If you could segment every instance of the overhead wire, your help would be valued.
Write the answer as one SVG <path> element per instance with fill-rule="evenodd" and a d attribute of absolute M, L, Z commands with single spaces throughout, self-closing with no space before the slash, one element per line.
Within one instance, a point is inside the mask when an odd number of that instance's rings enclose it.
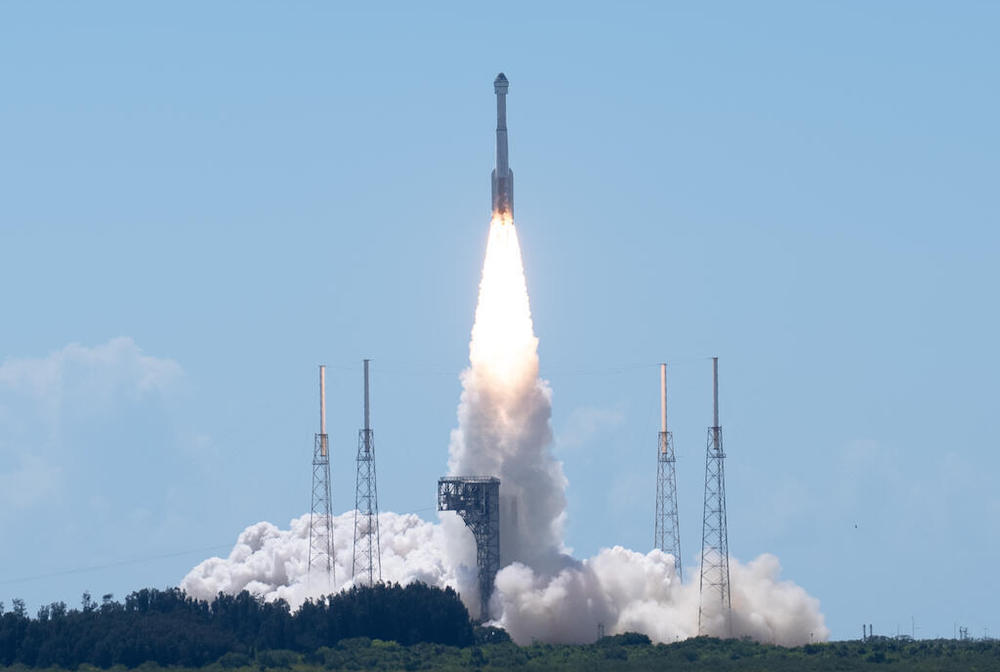
<path fill-rule="evenodd" d="M 6 585 L 27 582 L 60 576 L 77 574 L 103 570 L 118 567 L 136 564 L 141 564 L 158 560 L 180 557 L 197 553 L 204 553 L 225 548 L 231 548 L 233 544 L 229 543 L 188 550 L 116 561 L 104 564 L 58 570 L 39 574 L 8 579 L 0 579 L 0 585 Z"/>
<path fill-rule="evenodd" d="M 118 560 L 102 564 L 62 569 L 31 575 L 12 578 L 0 579 L 0 585 L 12 585 L 56 577 L 94 572 L 125 566 L 143 564 L 160 560 L 168 559 L 232 548 L 236 542 L 227 543 L 154 555 Z M 438 509 L 436 505 L 406 510 L 405 513 L 419 513 Z"/>

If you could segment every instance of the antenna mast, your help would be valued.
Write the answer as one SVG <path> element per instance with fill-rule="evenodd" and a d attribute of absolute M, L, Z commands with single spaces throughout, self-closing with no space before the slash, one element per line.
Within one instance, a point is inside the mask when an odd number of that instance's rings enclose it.
<path fill-rule="evenodd" d="M 325 386 L 325 365 L 319 366 L 320 389 L 320 432 L 315 435 L 312 467 L 311 509 L 309 531 L 309 556 L 307 570 L 311 579 L 314 570 L 323 573 L 328 591 L 332 588 L 335 582 L 335 560 L 333 538 L 333 525 L 331 507 L 331 495 L 328 435 L 326 429 Z"/>
<path fill-rule="evenodd" d="M 718 384 L 718 357 L 713 357 L 713 424 L 708 430 L 706 453 L 702 556 L 700 583 L 699 634 L 713 634 L 732 637 L 731 603 L 724 465 L 725 454 L 723 448 L 721 427 L 719 423 Z"/>
<path fill-rule="evenodd" d="M 370 585 L 381 581 L 380 542 L 378 514 L 377 486 L 373 432 L 370 422 L 369 365 L 370 360 L 365 359 L 363 363 L 364 375 L 364 427 L 359 432 L 357 459 L 356 494 L 354 529 L 354 553 L 352 569 L 352 575 L 357 580 L 359 576 Z"/>
<path fill-rule="evenodd" d="M 682 566 L 677 497 L 675 466 L 675 455 L 672 432 L 668 431 L 667 418 L 666 363 L 662 363 L 660 367 L 661 417 L 661 424 L 658 436 L 655 527 L 654 532 L 654 546 L 664 552 L 674 556 L 677 579 L 682 581 Z"/>

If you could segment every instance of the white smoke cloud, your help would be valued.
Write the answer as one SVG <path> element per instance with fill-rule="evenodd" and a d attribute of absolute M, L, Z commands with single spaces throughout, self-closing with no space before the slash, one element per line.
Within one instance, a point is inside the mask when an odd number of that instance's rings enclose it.
<path fill-rule="evenodd" d="M 569 565 L 554 573 L 543 573 L 517 561 L 499 571 L 491 604 L 495 624 L 507 630 L 515 641 L 523 645 L 535 640 L 557 643 L 593 642 L 600 626 L 607 634 L 640 631 L 656 642 L 671 642 L 698 635 L 699 590 L 696 579 L 683 584 L 677 579 L 673 557 L 656 549 L 644 554 L 615 546 L 581 562 L 563 557 Z M 210 558 L 192 569 L 179 585 L 191 596 L 210 601 L 220 592 L 235 593 L 245 589 L 268 600 L 285 599 L 295 609 L 307 599 L 350 587 L 354 511 L 334 517 L 336 567 L 334 584 L 329 586 L 322 575 L 307 573 L 309 515 L 294 519 L 285 531 L 266 521 L 249 526 L 240 536 L 227 558 Z M 380 513 L 382 580 L 407 584 L 415 581 L 458 590 L 471 613 L 477 613 L 479 602 L 474 542 L 459 518 L 450 516 L 438 524 L 426 522 L 413 514 Z M 794 583 L 780 579 L 780 564 L 775 556 L 764 554 L 747 565 L 731 559 L 733 635 L 789 646 L 827 639 L 829 634 L 817 601 Z M 723 635 L 718 620 L 707 631 Z"/>
<path fill-rule="evenodd" d="M 200 599 L 211 600 L 220 592 L 233 594 L 246 590 L 267 600 L 285 599 L 295 609 L 307 599 L 339 591 L 354 585 L 352 574 L 354 513 L 350 511 L 333 518 L 335 567 L 331 584 L 323 572 L 308 572 L 309 538 L 309 514 L 293 519 L 285 531 L 266 521 L 249 526 L 240 534 L 234 547 L 227 558 L 209 558 L 192 569 L 179 584 L 189 594 Z M 381 544 L 381 574 L 384 581 L 405 584 L 417 581 L 440 587 L 450 586 L 461 592 L 468 607 L 476 603 L 475 548 L 470 535 L 462 528 L 448 533 L 448 526 L 429 523 L 412 514 L 387 513 L 379 513 Z"/>
<path fill-rule="evenodd" d="M 497 592 L 494 602 L 499 605 L 499 622 L 517 643 L 525 644 L 534 639 L 559 643 L 589 642 L 596 638 L 600 627 L 608 634 L 639 630 L 657 641 L 671 641 L 697 634 L 697 623 L 690 627 L 690 597 L 676 578 L 673 557 L 656 549 L 645 555 L 616 546 L 611 549 L 603 549 L 594 557 L 564 569 L 553 576 L 546 577 L 519 563 L 503 568 L 497 578 Z M 694 612 L 697 617 L 697 598 L 695 594 Z"/>
<path fill-rule="evenodd" d="M 643 554 L 616 546 L 546 579 L 520 563 L 503 568 L 497 578 L 498 623 L 521 645 L 536 639 L 549 642 L 580 643 L 594 640 L 600 627 L 607 633 L 641 632 L 658 642 L 671 642 L 698 635 L 699 586 L 696 580 L 683 584 L 677 578 L 673 556 L 656 550 Z M 796 645 L 829 637 L 817 600 L 793 583 L 779 580 L 780 566 L 775 556 L 764 555 L 746 565 L 731 559 L 732 611 L 733 635 L 784 645 Z M 718 616 L 705 624 L 707 634 L 723 635 L 724 622 Z"/>
<path fill-rule="evenodd" d="M 696 580 L 682 585 L 676 574 L 674 557 L 655 549 L 645 554 L 618 547 L 601 550 L 595 557 L 579 561 L 566 554 L 563 542 L 566 478 L 552 454 L 551 389 L 539 376 L 539 364 L 520 252 L 513 221 L 493 219 L 470 346 L 470 366 L 461 376 L 463 389 L 449 448 L 449 474 L 459 476 L 498 476 L 501 481 L 501 568 L 489 606 L 494 623 L 505 628 L 516 642 L 589 642 L 604 633 L 641 632 L 662 643 L 698 635 L 699 589 Z M 328 592 L 307 576 L 308 517 L 301 517 L 285 532 L 266 522 L 246 528 L 228 559 L 207 559 L 185 577 L 180 586 L 196 597 L 210 600 L 218 591 L 237 592 L 245 588 L 268 599 L 286 598 L 295 608 L 309 596 Z M 474 539 L 457 515 L 442 513 L 440 524 L 427 523 L 413 515 L 380 514 L 383 580 L 402 583 L 417 581 L 458 590 L 471 614 L 479 611 Z M 793 583 L 781 580 L 778 559 L 766 554 L 746 565 L 730 559 L 733 634 L 788 646 L 829 637 L 817 600 Z M 352 584 L 349 574 L 353 528 L 353 512 L 335 518 L 336 590 Z M 717 612 L 706 611 L 705 633 L 722 635 L 726 620 Z"/>

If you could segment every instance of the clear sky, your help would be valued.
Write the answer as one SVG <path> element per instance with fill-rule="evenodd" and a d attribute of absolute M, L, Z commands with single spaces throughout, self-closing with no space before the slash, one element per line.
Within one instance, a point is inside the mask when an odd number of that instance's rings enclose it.
<path fill-rule="evenodd" d="M 445 471 L 488 224 L 495 118 L 492 79 L 502 69 L 510 79 L 508 114 L 518 222 L 544 375 L 553 385 L 555 448 L 570 481 L 568 543 L 581 558 L 614 543 L 645 551 L 652 546 L 659 361 L 670 361 L 670 418 L 677 448 L 682 540 L 688 568 L 700 545 L 705 429 L 711 423 L 711 355 L 720 356 L 731 553 L 743 560 L 774 552 L 789 577 L 820 599 L 835 639 L 859 636 L 863 621 L 883 634 L 952 635 L 957 624 L 978 636 L 1000 633 L 998 442 L 1000 175 L 1000 4 L 906 2 L 630 3 L 399 3 L 346 11 L 329 2 L 1 2 L 0 30 L 0 601 L 22 596 L 33 612 L 41 603 L 174 584 L 201 558 L 226 552 L 243 526 L 266 519 L 282 526 L 308 509 L 312 434 L 317 431 L 316 364 L 327 363 L 335 509 L 353 507 L 353 459 L 361 417 L 361 358 L 374 358 L 373 403 L 381 508 L 434 518 L 435 479 Z"/>

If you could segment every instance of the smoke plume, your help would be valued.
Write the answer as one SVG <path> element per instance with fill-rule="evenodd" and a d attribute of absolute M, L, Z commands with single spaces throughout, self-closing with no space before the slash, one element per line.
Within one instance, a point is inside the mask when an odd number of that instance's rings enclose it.
<path fill-rule="evenodd" d="M 351 576 L 354 512 L 350 511 L 333 518 L 335 565 L 332 586 L 323 572 L 308 572 L 309 530 L 309 514 L 293 519 L 288 529 L 283 530 L 266 521 L 249 526 L 241 533 L 227 558 L 209 558 L 192 569 L 179 586 L 198 599 L 211 600 L 220 592 L 232 594 L 245 590 L 269 600 L 283 599 L 297 609 L 306 599 L 345 589 L 354 584 Z M 476 585 L 475 550 L 461 543 L 450 543 L 446 536 L 448 526 L 429 523 L 412 514 L 380 513 L 379 518 L 382 572 L 384 581 L 406 584 L 416 581 L 439 587 L 450 586 L 462 592 L 474 591 Z"/>
<path fill-rule="evenodd" d="M 460 476 L 498 476 L 501 481 L 501 564 L 490 606 L 491 617 L 518 642 L 592 642 L 601 630 L 609 635 L 636 630 L 661 643 L 698 635 L 699 590 L 696 582 L 680 583 L 672 556 L 655 549 L 645 554 L 615 546 L 581 562 L 564 553 L 563 536 L 566 478 L 551 452 L 551 389 L 539 376 L 539 363 L 517 233 L 511 218 L 495 216 L 491 224 L 470 347 L 470 365 L 461 375 L 463 389 L 449 448 L 449 474 Z M 220 591 L 231 593 L 245 589 L 269 599 L 285 599 L 295 608 L 308 598 L 353 585 L 348 568 L 352 555 L 353 511 L 335 518 L 336 579 L 331 586 L 321 577 L 307 575 L 308 516 L 293 520 L 288 531 L 263 522 L 246 528 L 227 559 L 211 558 L 198 565 L 182 580 L 181 587 L 195 597 L 210 599 Z M 413 514 L 380 513 L 383 580 L 404 583 L 415 581 L 456 589 L 471 612 L 477 614 L 479 601 L 474 538 L 454 512 L 443 512 L 439 524 L 426 523 Z M 790 646 L 829 637 L 818 601 L 795 584 L 780 579 L 780 566 L 776 557 L 765 554 L 746 565 L 730 559 L 733 634 Z M 709 612 L 703 631 L 723 636 L 723 619 Z"/>
<path fill-rule="evenodd" d="M 458 428 L 451 433 L 449 475 L 464 476 L 498 476 L 501 481 L 501 564 L 519 561 L 529 566 L 552 570 L 562 564 L 559 557 L 562 546 L 566 480 L 560 464 L 551 457 L 551 392 L 546 382 L 539 378 L 538 341 L 535 337 L 517 233 L 511 219 L 497 215 L 491 225 L 470 346 L 470 365 L 461 376 L 463 390 L 458 411 Z"/>

